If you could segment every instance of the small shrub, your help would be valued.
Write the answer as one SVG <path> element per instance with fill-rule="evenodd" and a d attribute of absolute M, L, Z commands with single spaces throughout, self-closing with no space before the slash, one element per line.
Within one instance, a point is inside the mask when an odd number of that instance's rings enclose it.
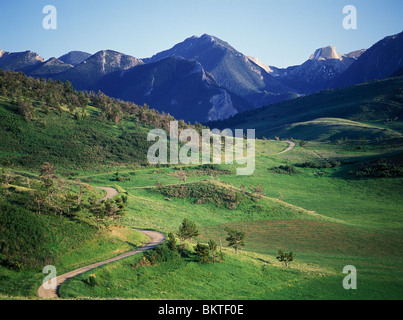
<path fill-rule="evenodd" d="M 90 275 L 88 279 L 86 281 L 88 285 L 92 288 L 96 286 L 99 286 L 99 284 L 98 280 L 97 280 L 95 275 L 91 274 L 93 275 Z"/>
<path fill-rule="evenodd" d="M 370 162 L 365 162 L 361 163 L 359 168 L 355 171 L 351 171 L 350 174 L 354 175 L 359 178 L 364 177 L 376 177 L 380 178 L 399 177 L 403 176 L 403 161 L 399 159 L 395 160 L 387 159 L 380 159 Z"/>
<path fill-rule="evenodd" d="M 177 250 L 180 255 L 185 258 L 190 258 L 193 254 L 193 249 L 189 243 L 182 243 L 177 246 Z"/>
<path fill-rule="evenodd" d="M 150 265 L 155 265 L 172 260 L 173 260 L 178 257 L 177 253 L 169 249 L 166 243 L 163 244 L 158 246 L 144 253 L 144 257 L 149 261 Z"/>
<path fill-rule="evenodd" d="M 313 161 L 306 162 L 300 165 L 301 167 L 310 168 L 322 169 L 325 168 L 332 168 L 339 167 L 341 166 L 341 162 L 333 160 L 329 161 L 317 161 L 313 160 Z"/>
<path fill-rule="evenodd" d="M 199 235 L 199 232 L 197 228 L 195 223 L 185 218 L 179 228 L 178 235 L 180 239 L 184 240 L 191 239 Z"/>
<path fill-rule="evenodd" d="M 284 165 L 286 166 L 281 166 L 269 169 L 271 171 L 275 173 L 283 174 L 287 174 L 291 175 L 299 173 L 299 172 L 294 166 L 290 165 Z"/>
<path fill-rule="evenodd" d="M 195 253 L 199 258 L 199 260 L 203 263 L 208 263 L 210 259 L 210 251 L 209 246 L 198 243 L 197 244 L 195 248 L 194 247 Z"/>
<path fill-rule="evenodd" d="M 167 245 L 169 249 L 175 252 L 177 252 L 177 241 L 174 234 L 173 233 L 169 233 L 168 236 L 167 241 Z"/>
<path fill-rule="evenodd" d="M 275 258 L 280 261 L 284 263 L 287 268 L 288 264 L 294 260 L 294 256 L 293 252 L 290 252 L 288 253 L 282 250 L 278 250 L 278 256 Z"/>
<path fill-rule="evenodd" d="M 232 246 L 235 250 L 235 253 L 238 253 L 238 250 L 243 246 L 245 246 L 245 239 L 246 233 L 242 231 L 232 229 L 228 227 L 225 227 L 225 230 L 227 233 L 226 241 L 228 241 L 228 246 Z"/>
<path fill-rule="evenodd" d="M 302 147 L 304 147 L 308 142 L 304 140 L 300 140 L 299 142 L 299 146 Z"/>

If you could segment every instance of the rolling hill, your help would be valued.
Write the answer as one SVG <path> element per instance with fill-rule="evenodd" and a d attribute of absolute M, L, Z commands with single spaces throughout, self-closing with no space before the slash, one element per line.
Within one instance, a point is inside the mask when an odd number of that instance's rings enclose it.
<path fill-rule="evenodd" d="M 227 120 L 209 123 L 209 126 L 221 128 L 244 128 L 256 129 L 256 136 L 261 137 L 274 138 L 274 137 L 316 140 L 334 140 L 344 137 L 355 139 L 360 136 L 370 138 L 400 137 L 403 132 L 402 118 L 403 114 L 403 77 L 397 77 L 362 84 L 346 88 L 325 91 L 296 99 L 269 106 L 250 112 L 239 114 Z"/>

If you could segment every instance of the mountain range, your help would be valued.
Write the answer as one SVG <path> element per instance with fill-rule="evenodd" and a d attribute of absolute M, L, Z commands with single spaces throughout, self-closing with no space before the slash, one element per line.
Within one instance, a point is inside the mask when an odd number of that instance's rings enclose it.
<path fill-rule="evenodd" d="M 271 74 L 277 78 L 282 83 L 296 90 L 301 93 L 308 94 L 329 88 L 329 84 L 332 83 L 333 79 L 338 76 L 343 74 L 366 50 L 360 50 L 347 54 L 339 54 L 334 46 L 327 46 L 316 50 L 309 58 L 306 62 L 298 66 L 294 66 L 284 69 L 279 69 L 271 66 L 272 71 Z"/>
<path fill-rule="evenodd" d="M 153 108 L 187 121 L 202 122 L 225 119 L 242 112 L 327 89 L 344 87 L 371 80 L 387 78 L 403 67 L 403 32 L 396 35 L 387 37 L 378 42 L 368 49 L 362 49 L 345 54 L 338 53 L 333 45 L 317 49 L 302 65 L 280 68 L 263 64 L 258 58 L 246 56 L 235 49 L 228 43 L 212 35 L 193 36 L 174 46 L 149 58 L 140 59 L 111 50 L 103 50 L 93 54 L 77 51 L 70 52 L 58 58 L 53 57 L 45 61 L 40 55 L 32 51 L 18 52 L 6 52 L 0 49 L 0 69 L 19 71 L 31 76 L 71 82 L 76 90 L 101 91 L 113 97 L 130 101 L 139 104 L 148 104 Z"/>

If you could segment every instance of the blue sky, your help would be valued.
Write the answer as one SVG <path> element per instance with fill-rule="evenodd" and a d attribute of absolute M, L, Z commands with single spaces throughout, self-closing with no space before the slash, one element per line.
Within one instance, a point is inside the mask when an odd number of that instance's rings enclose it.
<path fill-rule="evenodd" d="M 44 58 L 57 57 L 74 49 L 93 53 L 105 49 L 111 49 L 140 58 L 149 57 L 156 53 L 169 48 L 191 36 L 207 33 L 228 42 L 239 51 L 245 54 L 259 58 L 265 64 L 283 67 L 302 63 L 319 47 L 334 45 L 339 53 L 347 53 L 358 49 L 367 48 L 384 37 L 403 31 L 403 0 L 397 0 L 216 0 L 117 0 L 113 1 L 71 0 L 16 0 L 0 2 L 0 48 L 6 51 L 20 51 L 31 50 L 37 52 Z M 342 10 L 345 5 L 353 5 L 357 8 L 358 30 L 345 30 L 342 25 L 344 16 Z M 42 21 L 45 16 L 42 12 L 43 6 L 50 4 L 57 8 L 57 30 L 45 30 L 42 26 Z"/>

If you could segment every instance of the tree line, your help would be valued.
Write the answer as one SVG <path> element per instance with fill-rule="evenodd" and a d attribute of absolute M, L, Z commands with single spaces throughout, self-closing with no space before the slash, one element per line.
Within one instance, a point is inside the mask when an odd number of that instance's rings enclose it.
<path fill-rule="evenodd" d="M 168 131 L 170 122 L 176 121 L 174 117 L 168 113 L 156 111 L 146 104 L 140 106 L 132 102 L 124 101 L 110 97 L 100 91 L 96 92 L 92 91 L 75 91 L 70 81 L 65 81 L 49 79 L 28 77 L 23 72 L 5 71 L 0 69 L 0 96 L 10 99 L 24 119 L 29 122 L 33 119 L 37 110 L 47 113 L 51 111 L 58 113 L 63 111 L 62 107 L 65 106 L 77 121 L 85 119 L 89 116 L 87 110 L 88 104 L 101 110 L 98 116 L 99 121 L 110 121 L 117 124 L 124 119 L 129 119 L 137 123 L 140 123 Z M 199 123 L 191 124 L 179 119 L 178 126 L 180 131 L 191 127 L 199 132 L 205 127 Z"/>

